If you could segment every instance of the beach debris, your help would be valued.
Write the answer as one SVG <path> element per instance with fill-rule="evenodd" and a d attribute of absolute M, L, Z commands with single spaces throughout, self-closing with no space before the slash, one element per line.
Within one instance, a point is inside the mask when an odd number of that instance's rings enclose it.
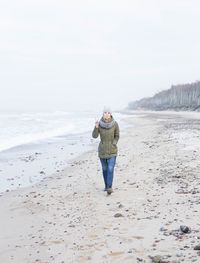
<path fill-rule="evenodd" d="M 31 155 L 27 156 L 23 158 L 20 158 L 21 160 L 26 162 L 33 161 L 35 160 L 35 156 Z"/>
<path fill-rule="evenodd" d="M 171 236 L 169 235 L 176 237 L 178 239 L 183 239 L 186 233 L 187 234 L 191 233 L 191 228 L 187 226 L 183 225 L 182 224 L 179 228 L 174 230 L 168 231 L 169 230 L 162 227 L 160 229 L 161 232 L 163 232 L 163 235 L 167 236 Z"/>
<path fill-rule="evenodd" d="M 67 226 L 70 226 L 68 227 L 75 228 L 75 225 L 71 224 Z"/>
<path fill-rule="evenodd" d="M 143 262 L 143 259 L 138 257 L 136 258 L 137 260 L 137 262 Z"/>
<path fill-rule="evenodd" d="M 163 225 L 161 228 L 160 226 L 160 231 L 162 232 L 167 231 L 167 227 L 166 229 Z"/>
<path fill-rule="evenodd" d="M 124 216 L 120 213 L 116 213 L 114 216 L 114 217 L 119 218 L 119 217 L 123 217 Z"/>
<path fill-rule="evenodd" d="M 164 258 L 168 257 L 167 258 L 171 256 L 163 256 L 157 255 L 155 256 L 151 257 L 153 256 L 148 256 L 151 258 L 152 262 L 153 263 L 168 263 L 170 262 L 166 259 Z"/>
<path fill-rule="evenodd" d="M 153 263 L 161 263 L 162 261 L 162 256 L 158 255 L 151 257 L 150 255 L 150 257 Z"/>

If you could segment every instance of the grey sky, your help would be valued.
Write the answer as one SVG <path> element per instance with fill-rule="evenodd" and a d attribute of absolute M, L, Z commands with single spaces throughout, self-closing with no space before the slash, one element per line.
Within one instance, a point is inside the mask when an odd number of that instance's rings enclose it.
<path fill-rule="evenodd" d="M 0 11 L 0 110 L 31 109 L 64 109 L 68 110 L 81 109 L 100 109 L 105 105 L 109 105 L 114 109 L 125 107 L 129 101 L 152 95 L 158 91 L 169 88 L 173 84 L 197 81 L 199 78 L 200 44 L 200 1 L 170 0 L 166 1 L 132 0 L 115 1 L 109 0 L 94 1 L 74 0 L 31 0 L 27 1 L 17 0 L 1 0 Z"/>

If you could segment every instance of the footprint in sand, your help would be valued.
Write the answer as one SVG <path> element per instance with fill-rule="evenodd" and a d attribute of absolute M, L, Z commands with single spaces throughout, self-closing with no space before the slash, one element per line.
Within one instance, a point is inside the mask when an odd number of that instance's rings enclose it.
<path fill-rule="evenodd" d="M 132 238 L 139 240 L 144 239 L 144 237 L 140 236 L 132 236 Z"/>
<path fill-rule="evenodd" d="M 114 257 L 117 257 L 124 254 L 126 252 L 122 251 L 115 251 L 117 252 L 112 252 L 107 255 Z"/>

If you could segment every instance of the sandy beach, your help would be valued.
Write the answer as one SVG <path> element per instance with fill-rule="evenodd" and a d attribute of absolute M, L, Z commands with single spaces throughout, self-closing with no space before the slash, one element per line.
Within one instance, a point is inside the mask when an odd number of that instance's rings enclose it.
<path fill-rule="evenodd" d="M 74 263 L 95 262 L 102 263 L 173 262 L 200 262 L 200 208 L 200 163 L 199 159 L 200 145 L 200 119 L 198 113 L 163 113 L 140 112 L 127 119 L 131 127 L 122 132 L 118 145 L 119 149 L 113 186 L 114 192 L 110 197 L 103 190 L 103 179 L 99 160 L 97 156 L 97 143 L 93 149 L 72 160 L 69 166 L 63 170 L 30 187 L 4 193 L 0 197 L 0 262 L 7 263 Z"/>

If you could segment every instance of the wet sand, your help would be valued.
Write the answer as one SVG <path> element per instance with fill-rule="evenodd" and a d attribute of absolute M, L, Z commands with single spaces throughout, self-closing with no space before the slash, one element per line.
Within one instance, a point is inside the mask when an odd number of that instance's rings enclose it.
<path fill-rule="evenodd" d="M 60 172 L 31 187 L 5 193 L 0 196 L 0 209 L 1 213 L 0 222 L 0 261 L 5 263 L 9 262 L 20 263 L 36 262 L 43 263 L 72 263 L 97 262 L 101 263 L 120 262 L 200 262 L 200 251 L 198 247 L 200 243 L 200 224 L 199 220 L 200 194 L 200 163 L 199 159 L 200 145 L 200 119 L 194 114 L 154 113 L 137 113 L 137 116 L 127 119 L 132 126 L 121 137 L 118 145 L 119 149 L 113 186 L 114 192 L 110 197 L 103 190 L 103 182 L 100 164 L 97 155 L 96 149 L 88 152 L 73 160 L 67 168 Z"/>

